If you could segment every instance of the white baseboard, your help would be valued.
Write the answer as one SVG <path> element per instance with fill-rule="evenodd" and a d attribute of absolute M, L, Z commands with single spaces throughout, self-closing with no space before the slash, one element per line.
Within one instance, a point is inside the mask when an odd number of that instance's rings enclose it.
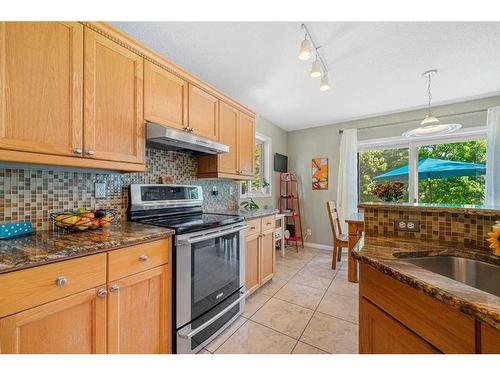
<path fill-rule="evenodd" d="M 333 247 L 329 245 L 319 244 L 318 243 L 304 242 L 304 246 L 306 247 L 323 250 L 332 251 L 333 251 Z M 347 254 L 347 249 L 342 249 L 342 252 Z M 291 244 L 295 244 L 294 242 L 290 241 Z"/>
<path fill-rule="evenodd" d="M 316 243 L 306 242 L 305 241 L 304 246 L 317 249 L 333 251 L 333 247 L 329 245 L 320 244 Z"/>

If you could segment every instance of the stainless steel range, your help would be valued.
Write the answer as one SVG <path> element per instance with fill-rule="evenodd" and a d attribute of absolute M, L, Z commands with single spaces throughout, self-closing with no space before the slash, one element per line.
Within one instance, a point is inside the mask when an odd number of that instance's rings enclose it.
<path fill-rule="evenodd" d="M 186 185 L 151 185 L 133 184 L 130 188 L 130 199 L 129 220 L 175 229 L 173 256 L 173 341 L 174 351 L 178 353 L 194 353 L 200 350 L 236 319 L 244 310 L 247 293 L 244 287 L 245 273 L 245 248 L 244 231 L 246 227 L 243 216 L 208 214 L 202 212 L 203 197 L 201 187 Z"/>

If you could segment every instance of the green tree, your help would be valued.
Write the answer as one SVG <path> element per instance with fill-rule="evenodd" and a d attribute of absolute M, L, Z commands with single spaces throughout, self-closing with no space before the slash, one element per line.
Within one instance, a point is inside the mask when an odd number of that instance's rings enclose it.
<path fill-rule="evenodd" d="M 419 201 L 429 203 L 462 204 L 483 204 L 485 191 L 485 178 L 483 174 L 476 176 L 463 176 L 454 178 L 438 179 L 434 179 L 430 180 L 432 192 L 432 203 L 430 198 L 428 184 L 427 180 L 419 181 Z M 479 163 L 486 164 L 486 140 L 480 140 L 478 141 L 473 141 L 425 146 L 419 147 L 419 160 L 430 158 L 464 162 Z"/>

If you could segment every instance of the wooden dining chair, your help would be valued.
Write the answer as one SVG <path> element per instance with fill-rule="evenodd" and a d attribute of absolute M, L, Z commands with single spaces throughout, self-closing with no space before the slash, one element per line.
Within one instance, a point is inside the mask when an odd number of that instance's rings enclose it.
<path fill-rule="evenodd" d="M 348 234 L 342 233 L 336 202 L 334 201 L 327 201 L 327 210 L 331 228 L 333 236 L 333 244 L 332 265 L 332 269 L 336 269 L 336 265 L 337 261 L 341 261 L 342 248 L 348 248 Z"/>

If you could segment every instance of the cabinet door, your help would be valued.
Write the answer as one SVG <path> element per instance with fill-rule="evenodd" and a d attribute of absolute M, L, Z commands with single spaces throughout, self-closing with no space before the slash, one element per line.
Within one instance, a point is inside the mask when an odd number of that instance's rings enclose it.
<path fill-rule="evenodd" d="M 112 354 L 148 354 L 171 353 L 171 296 L 170 292 L 171 284 L 170 270 L 168 264 L 111 282 L 108 286 L 108 352 Z"/>
<path fill-rule="evenodd" d="M 380 309 L 364 298 L 360 297 L 360 333 L 359 350 L 361 354 L 427 354 L 440 353 L 440 351 Z"/>
<path fill-rule="evenodd" d="M 275 269 L 275 258 L 274 235 L 274 229 L 273 229 L 262 232 L 261 243 L 261 255 L 260 257 L 261 279 L 260 283 L 261 285 L 272 279 Z"/>
<path fill-rule="evenodd" d="M 85 68 L 84 81 L 85 85 L 84 116 L 84 128 L 85 140 L 84 149 L 85 157 L 106 160 L 138 163 L 142 163 L 144 159 L 143 92 L 143 59 L 126 48 L 89 29 L 85 29 Z"/>
<path fill-rule="evenodd" d="M 83 26 L 76 22 L 1 22 L 0 27 L 0 148 L 7 149 L 57 155 L 80 156 L 78 152 L 82 147 L 83 38 Z"/>
<path fill-rule="evenodd" d="M 164 69 L 146 60 L 144 68 L 144 116 L 146 120 L 174 128 L 183 129 L 187 126 L 187 82 Z"/>
<path fill-rule="evenodd" d="M 260 234 L 255 234 L 247 237 L 246 236 L 245 258 L 245 286 L 247 290 L 252 291 L 259 287 L 260 271 L 259 267 L 260 247 Z"/>
<path fill-rule="evenodd" d="M 106 298 L 97 296 L 98 288 L 93 288 L 56 301 L 52 302 L 0 319 L 0 347 L 1 353 L 22 354 L 90 354 L 95 353 L 106 354 Z"/>
<path fill-rule="evenodd" d="M 254 118 L 240 112 L 238 144 L 239 155 L 239 169 L 241 174 L 248 176 L 254 176 L 254 159 L 255 137 L 255 122 Z"/>
<path fill-rule="evenodd" d="M 237 145 L 238 141 L 238 131 L 239 113 L 237 109 L 221 101 L 219 108 L 219 138 L 220 142 L 229 146 L 230 148 L 229 152 L 224 154 L 219 155 L 219 172 L 233 174 L 237 174 L 238 170 L 238 149 Z"/>
<path fill-rule="evenodd" d="M 500 331 L 494 328 L 486 323 L 481 323 L 481 353 L 486 354 L 500 354 Z"/>
<path fill-rule="evenodd" d="M 189 84 L 189 102 L 188 106 L 189 120 L 189 126 L 193 129 L 193 133 L 200 136 L 214 140 L 218 140 L 218 99 L 196 86 Z"/>

